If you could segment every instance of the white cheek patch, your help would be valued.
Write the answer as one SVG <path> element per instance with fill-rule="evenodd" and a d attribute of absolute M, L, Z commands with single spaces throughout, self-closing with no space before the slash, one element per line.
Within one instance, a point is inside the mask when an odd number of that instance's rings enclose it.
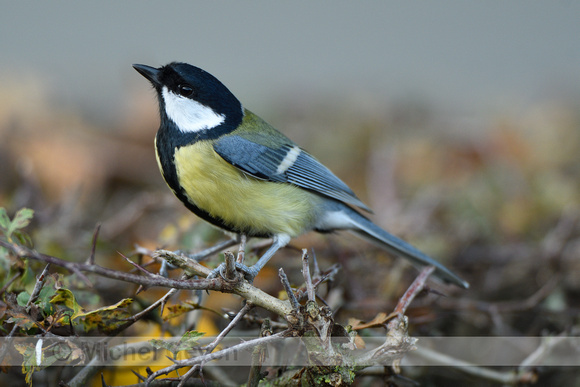
<path fill-rule="evenodd" d="M 225 116 L 221 114 L 217 114 L 213 109 L 191 99 L 180 96 L 168 90 L 167 86 L 162 88 L 162 94 L 165 104 L 165 110 L 167 115 L 177 126 L 180 131 L 185 132 L 196 132 L 213 128 L 219 125 L 225 121 Z"/>

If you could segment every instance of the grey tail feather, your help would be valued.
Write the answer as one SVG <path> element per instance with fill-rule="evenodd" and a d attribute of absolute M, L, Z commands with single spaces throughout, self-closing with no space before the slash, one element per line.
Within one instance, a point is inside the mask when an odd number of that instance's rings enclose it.
<path fill-rule="evenodd" d="M 351 209 L 354 214 L 350 213 L 351 220 L 357 227 L 352 229 L 352 231 L 384 248 L 388 251 L 398 256 L 401 256 L 420 266 L 426 266 L 430 265 L 435 267 L 435 275 L 446 282 L 452 283 L 465 289 L 469 288 L 469 283 L 462 279 L 444 266 L 408 243 L 390 234 L 373 223 L 368 219 Z"/>

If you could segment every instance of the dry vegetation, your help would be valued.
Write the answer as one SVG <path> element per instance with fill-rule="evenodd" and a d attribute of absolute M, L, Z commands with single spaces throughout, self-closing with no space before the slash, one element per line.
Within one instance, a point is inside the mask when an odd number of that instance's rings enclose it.
<path fill-rule="evenodd" d="M 399 357 L 412 350 L 414 337 L 441 336 L 525 337 L 577 335 L 579 327 L 580 259 L 580 109 L 568 101 L 545 101 L 520 112 L 507 111 L 480 122 L 459 120 L 423 106 L 407 104 L 395 108 L 369 107 L 360 102 L 345 110 L 288 104 L 269 120 L 315 154 L 348 182 L 375 211 L 373 220 L 444 262 L 472 284 L 467 292 L 426 280 L 427 273 L 420 274 L 403 262 L 349 235 L 305 235 L 277 255 L 251 286 L 237 280 L 204 280 L 208 268 L 181 261 L 180 256 L 156 249 L 196 253 L 224 240 L 221 233 L 203 224 L 185 210 L 164 185 L 155 164 L 152 140 L 158 123 L 150 100 L 140 100 L 114 128 L 87 121 L 82 115 L 58 108 L 33 83 L 27 88 L 0 90 L 0 205 L 12 220 L 20 207 L 34 209 L 32 221 L 27 225 L 28 214 L 20 212 L 20 225 L 4 220 L 0 241 L 0 336 L 7 337 L 95 336 L 178 337 L 194 330 L 215 338 L 220 332 L 250 340 L 254 349 L 279 336 L 322 337 L 324 352 L 342 360 L 343 369 L 260 367 L 259 353 L 247 367 L 212 367 L 205 364 L 214 354 L 228 349 L 218 340 L 193 356 L 200 338 L 193 332 L 182 338 L 182 347 L 152 344 L 167 349 L 145 367 L 124 361 L 116 367 L 81 366 L 73 367 L 2 367 L 0 384 L 25 385 L 26 380 L 78 386 L 90 380 L 110 386 L 149 382 L 158 386 L 168 377 L 190 386 L 198 382 L 228 384 L 257 383 L 261 372 L 268 371 L 265 381 L 371 385 L 465 385 L 514 384 L 571 385 L 580 383 L 577 367 L 545 366 L 551 347 L 542 343 L 524 362 L 500 367 L 471 367 L 451 358 L 446 367 L 404 367 L 398 367 Z M 349 345 L 361 347 L 366 337 L 383 337 L 383 347 L 398 351 L 396 356 L 381 358 L 380 367 L 353 365 Z M 157 275 L 163 256 L 180 266 L 165 278 Z M 246 257 L 250 261 L 263 245 L 251 239 Z M 304 274 L 303 247 L 309 248 L 311 275 Z M 213 268 L 225 258 L 221 253 L 203 262 Z M 168 365 L 164 355 L 181 351 L 179 361 Z M 295 292 L 284 290 L 284 285 L 298 289 L 296 305 L 287 301 Z M 330 336 L 345 339 L 341 344 L 330 342 Z M 306 348 L 311 356 L 321 349 Z M 212 289 L 209 294 L 190 289 Z M 20 352 L 30 361 L 30 352 Z"/>

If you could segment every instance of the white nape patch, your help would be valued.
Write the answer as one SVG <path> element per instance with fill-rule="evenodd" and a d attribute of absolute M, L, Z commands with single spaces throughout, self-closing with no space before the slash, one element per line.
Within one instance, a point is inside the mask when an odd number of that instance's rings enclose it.
<path fill-rule="evenodd" d="M 294 146 L 294 147 L 290 149 L 286 155 L 277 168 L 276 172 L 277 174 L 281 174 L 285 172 L 294 164 L 301 152 L 301 150 L 298 146 Z"/>
<path fill-rule="evenodd" d="M 162 94 L 165 104 L 165 110 L 167 115 L 177 126 L 181 132 L 196 132 L 213 128 L 219 125 L 225 121 L 225 116 L 222 114 L 218 114 L 211 108 L 191 99 L 181 96 L 169 91 L 167 87 L 163 87 Z"/>

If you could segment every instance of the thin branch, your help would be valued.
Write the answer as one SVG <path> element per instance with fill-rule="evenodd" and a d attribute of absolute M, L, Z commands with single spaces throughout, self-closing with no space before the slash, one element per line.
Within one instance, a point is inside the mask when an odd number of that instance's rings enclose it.
<path fill-rule="evenodd" d="M 95 260 L 96 248 L 98 237 L 101 228 L 101 224 L 97 224 L 95 230 L 93 234 L 92 242 L 91 253 L 86 263 L 92 265 L 90 264 L 95 264 Z"/>
<path fill-rule="evenodd" d="M 335 264 L 325 271 L 325 272 L 314 277 L 313 286 L 315 289 L 323 283 L 329 281 L 333 281 L 335 276 L 337 275 L 341 268 L 341 264 Z M 305 286 L 296 290 L 295 294 L 297 299 L 301 300 L 308 295 L 307 290 Z"/>
<path fill-rule="evenodd" d="M 179 291 L 174 288 L 169 290 L 166 294 L 159 299 L 148 307 L 132 316 L 130 316 L 124 320 L 135 322 L 139 320 L 152 311 L 160 306 L 165 304 L 169 298 Z"/>
<path fill-rule="evenodd" d="M 247 387 L 257 387 L 259 384 L 259 382 L 263 377 L 261 372 L 264 354 L 264 349 L 263 345 L 258 345 L 260 346 L 255 347 L 252 354 L 252 364 L 251 366 L 247 384 Z M 264 337 L 272 335 L 272 330 L 269 319 L 266 319 L 262 325 L 260 331 L 260 337 Z"/>
<path fill-rule="evenodd" d="M 495 370 L 490 368 L 478 366 L 472 363 L 446 355 L 425 347 L 421 347 L 419 351 L 413 352 L 413 355 L 429 361 L 441 366 L 447 366 L 461 371 L 467 374 L 483 379 L 491 381 L 504 385 L 515 385 L 523 383 L 533 383 L 537 377 L 533 371 L 522 369 L 516 372 L 512 370 L 505 372 Z"/>
<path fill-rule="evenodd" d="M 303 267 L 302 272 L 305 280 L 305 284 L 307 291 L 309 301 L 315 301 L 315 292 L 314 288 L 310 274 L 309 261 L 308 256 L 307 249 L 303 249 L 302 259 Z"/>
<path fill-rule="evenodd" d="M 313 269 L 313 277 L 316 278 L 320 277 L 321 275 L 320 267 L 319 267 L 318 263 L 314 249 L 312 249 L 312 253 Z"/>
<path fill-rule="evenodd" d="M 208 354 L 201 355 L 196 357 L 184 360 L 173 360 L 175 364 L 154 372 L 148 377 L 147 381 L 150 382 L 159 376 L 169 373 L 181 368 L 193 366 L 197 364 L 206 363 L 216 359 L 226 358 L 233 353 L 235 353 L 251 349 L 258 345 L 263 345 L 280 340 L 288 334 L 290 330 L 286 330 L 272 335 L 251 340 L 229 347 L 219 351 Z"/>
<path fill-rule="evenodd" d="M 189 370 L 182 376 L 180 381 L 177 387 L 183 387 L 185 386 L 187 381 L 197 372 L 197 367 L 193 367 Z"/>
<path fill-rule="evenodd" d="M 423 269 L 410 286 L 405 293 L 400 299 L 393 313 L 400 316 L 404 315 L 409 306 L 413 300 L 425 287 L 426 281 L 435 269 L 433 266 L 428 266 Z"/>
<path fill-rule="evenodd" d="M 247 242 L 247 237 L 245 234 L 241 234 L 240 237 L 240 241 L 237 258 L 237 263 L 242 264 L 244 263 L 246 244 Z"/>
<path fill-rule="evenodd" d="M 229 251 L 226 251 L 224 256 L 225 258 L 225 279 L 229 281 L 235 281 L 236 277 L 236 271 L 235 258 L 233 254 Z"/>
<path fill-rule="evenodd" d="M 94 273 L 109 278 L 141 285 L 147 288 L 156 286 L 170 288 L 193 290 L 211 290 L 237 294 L 252 304 L 277 314 L 285 318 L 291 313 L 292 309 L 289 303 L 274 297 L 257 288 L 243 280 L 233 283 L 229 283 L 221 278 L 205 279 L 173 279 L 153 274 L 148 277 L 105 268 L 97 265 L 91 265 L 66 261 L 46 254 L 42 254 L 25 247 L 0 240 L 0 245 L 10 250 L 20 258 L 27 258 L 53 264 L 74 272 L 84 271 Z M 172 264 L 182 263 L 190 270 L 184 269 L 187 275 L 195 275 L 199 272 L 206 276 L 212 271 L 183 255 L 167 252 L 162 253 L 177 259 Z"/>
<path fill-rule="evenodd" d="M 29 311 L 31 306 L 35 301 L 38 297 L 44 285 L 48 271 L 50 267 L 50 263 L 46 265 L 41 274 L 37 279 L 35 286 L 31 295 L 26 305 L 26 310 Z M 12 347 L 12 338 L 16 332 L 18 328 L 19 324 L 14 324 L 13 328 L 5 338 L 5 342 L 0 353 L 0 365 L 7 353 L 7 350 Z M 14 278 L 14 280 L 20 276 L 20 272 L 12 278 Z M 11 279 L 5 288 L 14 281 Z"/>
<path fill-rule="evenodd" d="M 149 277 L 154 277 L 155 275 L 133 261 L 120 252 L 117 253 L 122 257 L 130 264 L 135 268 Z"/>
<path fill-rule="evenodd" d="M 246 314 L 250 311 L 252 307 L 250 304 L 246 303 L 240 311 L 236 315 L 228 325 L 225 329 L 223 329 L 213 342 L 202 348 L 205 349 L 206 353 L 207 354 L 211 353 L 219 344 L 223 339 L 239 322 L 244 316 Z"/>
<path fill-rule="evenodd" d="M 283 286 L 288 296 L 291 305 L 293 310 L 295 311 L 299 310 L 300 306 L 300 305 L 293 292 L 287 277 L 282 267 L 279 270 L 279 276 Z"/>
<path fill-rule="evenodd" d="M 16 279 L 21 276 L 21 272 L 19 271 L 11 277 L 8 281 L 0 290 L 0 297 Z"/>
<path fill-rule="evenodd" d="M 238 243 L 238 238 L 221 242 L 200 252 L 193 254 L 188 254 L 187 257 L 197 262 L 200 262 L 206 259 L 206 258 L 215 254 Z"/>
<path fill-rule="evenodd" d="M 211 269 L 208 268 L 202 265 L 197 261 L 192 259 L 191 257 L 184 254 L 174 252 L 166 250 L 157 250 L 149 253 L 150 256 L 155 259 L 159 259 L 160 258 L 165 260 L 172 265 L 180 268 L 185 271 L 185 273 L 191 276 L 198 276 L 207 277 L 211 273 Z"/>
<path fill-rule="evenodd" d="M 45 283 L 46 277 L 50 268 L 50 263 L 45 266 L 45 267 L 40 275 L 37 279 L 35 286 L 31 295 L 26 305 L 26 308 L 28 312 L 29 310 L 30 306 L 35 302 L 39 295 Z"/>
<path fill-rule="evenodd" d="M 491 302 L 466 299 L 444 299 L 440 300 L 440 306 L 449 309 L 456 309 L 477 310 L 489 313 L 499 313 L 503 314 L 521 312 L 532 309 L 539 305 L 560 283 L 561 279 L 561 275 L 554 275 L 539 289 L 526 299 L 521 300 L 509 301 Z"/>
<path fill-rule="evenodd" d="M 420 273 L 400 299 L 393 312 L 384 318 L 385 321 L 390 320 L 387 325 L 387 332 L 385 342 L 376 349 L 362 356 L 358 361 L 361 364 L 373 364 L 375 361 L 386 365 L 385 361 L 391 363 L 394 368 L 398 369 L 400 361 L 404 355 L 415 348 L 415 343 L 417 339 L 413 338 L 408 335 L 408 319 L 404 314 L 413 300 L 425 287 L 426 282 L 430 274 L 432 274 L 435 268 L 431 266 L 426 266 Z"/>
<path fill-rule="evenodd" d="M 81 271 L 94 273 L 105 277 L 138 284 L 148 287 L 158 286 L 165 287 L 194 290 L 199 289 L 220 290 L 224 291 L 224 286 L 218 279 L 210 280 L 205 279 L 189 280 L 179 280 L 167 278 L 157 275 L 146 277 L 110 269 L 99 266 L 66 261 L 56 257 L 40 253 L 20 245 L 13 244 L 0 240 L 0 245 L 12 251 L 20 258 L 25 258 L 53 264 L 59 266 L 76 273 L 80 273 Z"/>
<path fill-rule="evenodd" d="M 541 360 L 548 356 L 554 349 L 556 347 L 563 342 L 570 339 L 563 334 L 555 337 L 543 337 L 540 344 L 537 349 L 525 358 L 520 364 L 520 368 L 524 369 L 528 369 L 542 363 Z"/>

